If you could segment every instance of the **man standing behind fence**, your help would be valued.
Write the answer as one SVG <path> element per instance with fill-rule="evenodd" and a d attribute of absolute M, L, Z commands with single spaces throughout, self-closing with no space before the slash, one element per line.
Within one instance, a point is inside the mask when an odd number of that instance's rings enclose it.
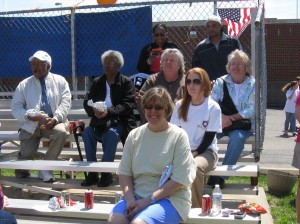
<path fill-rule="evenodd" d="M 192 60 L 192 67 L 199 67 L 204 69 L 208 73 L 209 77 L 212 82 L 223 75 L 227 74 L 226 67 L 227 61 L 227 57 L 233 50 L 238 49 L 242 50 L 242 46 L 238 40 L 227 35 L 223 31 L 221 20 L 218 16 L 212 15 L 207 19 L 206 24 L 208 38 L 207 38 L 200 42 L 194 52 Z"/>
<path fill-rule="evenodd" d="M 19 120 L 20 128 L 19 138 L 20 140 L 20 150 L 18 154 L 18 159 L 33 159 L 33 155 L 38 149 L 41 138 L 44 137 L 50 140 L 49 148 L 46 153 L 45 160 L 56 160 L 62 150 L 65 143 L 67 134 L 66 130 L 67 116 L 71 106 L 71 95 L 68 83 L 64 77 L 50 72 L 52 61 L 50 55 L 43 51 L 37 51 L 34 55 L 29 58 L 32 68 L 33 75 L 20 82 L 16 89 L 12 100 L 11 107 L 12 113 L 15 118 Z M 38 178 L 46 182 L 54 181 L 53 171 L 40 171 Z M 15 174 L 17 178 L 26 178 L 30 176 L 29 171 L 27 170 L 15 170 Z"/>

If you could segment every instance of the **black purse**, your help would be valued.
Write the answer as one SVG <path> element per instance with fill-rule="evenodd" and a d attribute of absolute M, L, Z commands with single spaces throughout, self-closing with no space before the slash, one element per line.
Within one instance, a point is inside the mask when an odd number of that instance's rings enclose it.
<path fill-rule="evenodd" d="M 238 111 L 231 98 L 229 94 L 228 88 L 226 83 L 224 79 L 223 80 L 223 91 L 224 93 L 222 101 L 219 104 L 223 115 L 232 115 L 238 113 Z M 251 123 L 250 119 L 241 119 L 239 120 L 233 121 L 231 125 L 225 128 L 223 128 L 222 132 L 228 132 L 234 130 L 251 130 Z"/>

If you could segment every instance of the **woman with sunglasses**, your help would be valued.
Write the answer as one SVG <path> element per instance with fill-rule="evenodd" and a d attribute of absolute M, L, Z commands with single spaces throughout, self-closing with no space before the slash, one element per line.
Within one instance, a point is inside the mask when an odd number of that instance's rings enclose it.
<path fill-rule="evenodd" d="M 201 207 L 201 203 L 204 185 L 204 181 L 205 173 L 214 169 L 218 161 L 218 151 L 216 133 L 222 132 L 221 117 L 221 110 L 218 104 L 210 98 L 211 88 L 210 80 L 206 71 L 201 68 L 194 68 L 189 70 L 186 76 L 185 83 L 184 94 L 182 99 L 176 103 L 170 122 L 180 127 L 186 131 L 189 137 L 189 142 L 191 147 L 191 151 L 197 166 L 196 177 L 192 186 L 192 207 Z"/>
<path fill-rule="evenodd" d="M 160 63 L 162 51 L 167 48 L 178 48 L 177 45 L 169 41 L 167 37 L 168 29 L 167 31 L 167 26 L 164 24 L 159 23 L 154 26 L 152 30 L 153 36 L 153 42 L 143 47 L 142 51 L 141 51 L 137 67 L 137 70 L 141 73 L 149 74 L 153 74 L 159 72 L 160 70 Z"/>
<path fill-rule="evenodd" d="M 130 132 L 124 147 L 124 151 L 120 165 L 117 172 L 122 190 L 124 195 L 123 199 L 115 205 L 108 219 L 108 224 L 147 223 L 170 223 L 174 224 L 179 223 L 186 219 L 189 213 L 191 206 L 191 194 L 190 187 L 195 177 L 196 168 L 190 150 L 188 137 L 185 131 L 178 127 L 168 122 L 167 118 L 172 114 L 173 108 L 173 103 L 169 94 L 164 88 L 154 87 L 147 91 L 142 99 L 142 107 L 148 122 Z"/>

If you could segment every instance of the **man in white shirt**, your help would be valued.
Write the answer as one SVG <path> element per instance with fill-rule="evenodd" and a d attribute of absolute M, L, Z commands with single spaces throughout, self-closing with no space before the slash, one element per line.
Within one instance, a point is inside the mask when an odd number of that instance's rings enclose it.
<path fill-rule="evenodd" d="M 37 51 L 34 55 L 29 58 L 32 68 L 33 75 L 20 82 L 16 89 L 12 100 L 11 107 L 12 113 L 15 118 L 19 120 L 20 128 L 19 136 L 20 142 L 20 150 L 18 154 L 18 159 L 33 159 L 33 155 L 38 149 L 40 141 L 42 137 L 50 139 L 49 149 L 46 151 L 45 160 L 56 160 L 62 150 L 65 143 L 67 134 L 66 130 L 67 120 L 67 115 L 71 106 L 71 95 L 68 82 L 61 76 L 50 72 L 52 60 L 49 54 L 43 51 Z M 39 178 L 46 182 L 54 181 L 53 171 L 40 171 Z M 27 170 L 15 170 L 15 174 L 17 178 L 26 178 L 30 176 L 29 171 Z"/>

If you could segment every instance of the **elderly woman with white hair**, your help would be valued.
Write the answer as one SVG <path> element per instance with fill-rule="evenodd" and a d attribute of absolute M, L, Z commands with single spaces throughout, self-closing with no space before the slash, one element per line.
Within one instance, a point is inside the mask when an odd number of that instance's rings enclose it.
<path fill-rule="evenodd" d="M 229 137 L 229 140 L 225 157 L 222 164 L 225 165 L 235 165 L 239 159 L 244 147 L 245 142 L 252 132 L 254 128 L 255 108 L 255 79 L 251 75 L 251 62 L 247 54 L 241 50 L 235 50 L 228 55 L 228 62 L 226 66 L 228 74 L 217 79 L 213 87 L 211 97 L 220 105 L 222 112 L 222 127 L 223 133 L 217 135 L 217 139 L 225 135 Z M 208 182 L 208 184 L 213 185 L 218 184 L 223 188 L 226 177 L 211 177 Z"/>
<path fill-rule="evenodd" d="M 97 161 L 96 154 L 97 148 L 97 142 L 102 142 L 103 153 L 102 162 L 113 162 L 115 157 L 118 142 L 120 140 L 124 143 L 128 134 L 136 125 L 133 109 L 135 104 L 134 98 L 135 96 L 135 89 L 131 80 L 127 77 L 120 74 L 120 70 L 124 64 L 124 60 L 121 52 L 109 50 L 102 54 L 101 59 L 103 65 L 104 75 L 98 77 L 93 80 L 90 90 L 87 93 L 84 102 L 84 108 L 87 114 L 91 119 L 89 126 L 84 131 L 82 135 L 85 147 L 87 161 Z M 90 172 L 85 180 L 80 184 L 83 186 L 90 186 L 96 183 L 98 187 L 107 187 L 113 182 L 112 173 L 101 173 L 101 177 L 99 181 L 98 173 L 94 172 Z M 94 102 L 105 102 L 107 109 L 96 108 L 88 105 L 88 101 L 92 100 Z"/>
<path fill-rule="evenodd" d="M 141 97 L 148 90 L 153 87 L 157 87 L 159 86 L 163 87 L 168 91 L 171 96 L 172 100 L 175 104 L 178 100 L 182 99 L 185 83 L 185 64 L 184 57 L 181 51 L 175 48 L 168 48 L 163 51 L 161 58 L 161 65 L 160 72 L 149 76 L 149 77 L 143 85 L 139 92 Z M 143 111 L 141 108 L 139 102 L 138 107 L 139 112 L 140 114 L 141 122 L 143 125 L 146 121 Z"/>

